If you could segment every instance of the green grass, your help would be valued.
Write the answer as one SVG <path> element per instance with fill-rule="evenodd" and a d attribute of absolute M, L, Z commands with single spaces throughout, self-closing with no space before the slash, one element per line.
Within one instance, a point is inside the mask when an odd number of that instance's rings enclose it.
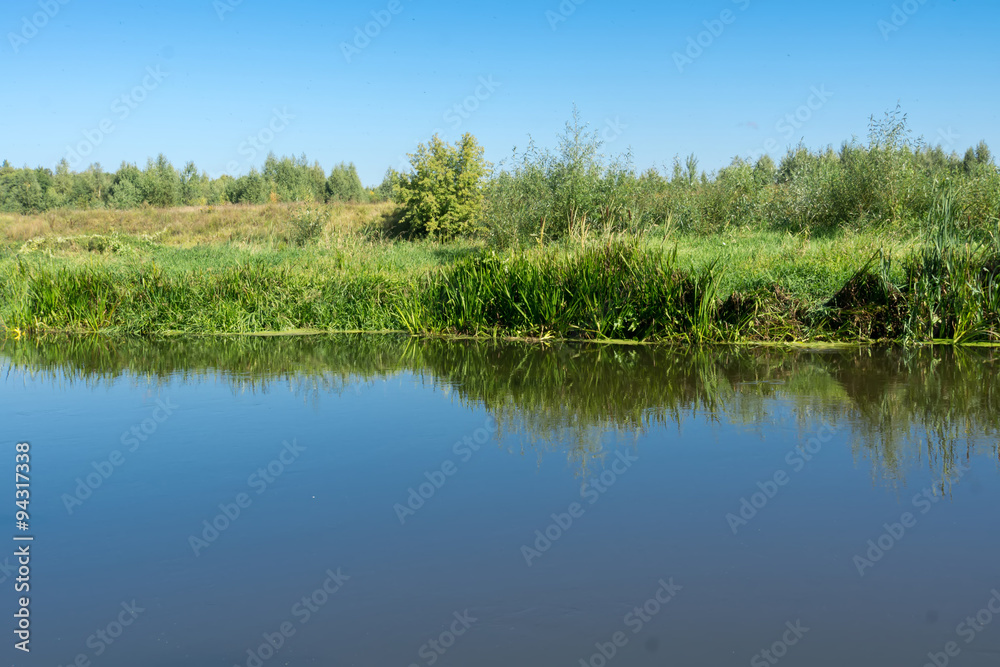
<path fill-rule="evenodd" d="M 715 234 L 681 233 L 660 227 L 633 234 L 598 233 L 567 236 L 556 242 L 497 251 L 473 238 L 444 244 L 430 240 L 404 241 L 388 237 L 379 225 L 387 210 L 353 207 L 322 215 L 323 225 L 300 246 L 286 234 L 297 212 L 276 208 L 267 234 L 229 213 L 205 212 L 206 219 L 235 219 L 233 231 L 192 218 L 192 230 L 173 229 L 170 234 L 124 233 L 101 218 L 99 231 L 78 215 L 72 224 L 82 233 L 67 236 L 46 234 L 25 241 L 7 234 L 0 246 L 0 324 L 14 336 L 61 332 L 145 335 L 333 331 L 407 330 L 413 333 L 502 337 L 689 342 L 808 341 L 997 342 L 1000 329 L 999 235 L 973 237 L 958 229 L 946 197 L 939 203 L 922 234 L 839 230 L 820 235 L 734 228 Z M 141 228 L 141 220 L 132 215 L 126 225 Z"/>

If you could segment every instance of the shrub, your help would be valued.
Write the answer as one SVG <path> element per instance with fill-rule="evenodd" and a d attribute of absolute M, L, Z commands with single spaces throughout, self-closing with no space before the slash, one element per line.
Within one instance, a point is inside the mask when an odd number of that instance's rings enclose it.
<path fill-rule="evenodd" d="M 320 235 L 330 218 L 329 210 L 314 208 L 299 208 L 292 212 L 289 222 L 289 240 L 297 246 L 303 246 Z"/>
<path fill-rule="evenodd" d="M 657 216 L 642 201 L 649 188 L 659 185 L 660 179 L 641 181 L 633 171 L 630 153 L 610 160 L 600 153 L 602 142 L 596 133 L 589 130 L 575 109 L 572 121 L 567 123 L 556 153 L 537 149 L 532 141 L 522 155 L 513 154 L 511 171 L 503 172 L 489 183 L 483 212 L 481 230 L 493 246 L 503 247 L 557 239 L 574 234 L 583 235 L 593 230 L 609 233 L 638 229 Z"/>
<path fill-rule="evenodd" d="M 471 134 L 466 133 L 454 146 L 446 144 L 436 134 L 427 145 L 421 144 L 411 158 L 412 173 L 402 175 L 397 186 L 398 198 L 403 207 L 401 223 L 410 235 L 449 238 L 470 233 L 482 203 L 482 183 L 490 167 L 483 157 L 483 150 Z"/>

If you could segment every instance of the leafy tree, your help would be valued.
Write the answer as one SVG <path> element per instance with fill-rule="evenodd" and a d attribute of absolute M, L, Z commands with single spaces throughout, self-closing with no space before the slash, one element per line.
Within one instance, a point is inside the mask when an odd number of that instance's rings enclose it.
<path fill-rule="evenodd" d="M 231 203 L 256 204 L 267 203 L 270 192 L 270 188 L 268 183 L 260 173 L 252 167 L 249 173 L 236 179 L 228 180 L 226 184 L 225 197 Z"/>
<path fill-rule="evenodd" d="M 401 174 L 390 166 L 386 172 L 380 185 L 373 189 L 373 197 L 375 201 L 386 202 L 394 200 L 397 186 L 401 178 Z"/>
<path fill-rule="evenodd" d="M 5 211 L 19 213 L 37 213 L 46 209 L 46 200 L 45 193 L 40 184 L 37 172 L 26 167 L 22 169 L 5 169 L 0 172 L 0 208 Z"/>
<path fill-rule="evenodd" d="M 483 181 L 491 167 L 483 158 L 484 151 L 473 135 L 467 133 L 453 145 L 448 145 L 437 134 L 426 144 L 420 144 L 414 154 L 410 155 L 412 172 L 402 175 L 398 184 L 398 193 L 403 209 L 400 223 L 414 235 L 449 238 L 471 232 L 483 199 Z"/>
<path fill-rule="evenodd" d="M 773 185 L 777 176 L 777 168 L 772 158 L 768 155 L 764 153 L 757 161 L 754 167 L 754 177 L 760 185 Z"/>
<path fill-rule="evenodd" d="M 980 141 L 975 150 L 975 159 L 979 164 L 988 165 L 993 164 L 993 157 L 990 149 L 985 141 Z"/>
<path fill-rule="evenodd" d="M 206 203 L 206 199 L 203 192 L 204 186 L 208 179 L 207 175 L 200 175 L 194 162 L 189 161 L 180 174 L 180 199 L 182 204 L 187 205 L 200 205 Z"/>
<path fill-rule="evenodd" d="M 361 182 L 354 164 L 341 162 L 333 169 L 325 184 L 326 201 L 353 202 L 362 202 L 367 198 L 367 194 Z"/>
<path fill-rule="evenodd" d="M 167 207 L 174 206 L 180 203 L 181 185 L 181 177 L 164 155 L 160 154 L 155 161 L 149 160 L 141 182 L 143 197 L 143 202 L 156 207 Z"/>
<path fill-rule="evenodd" d="M 142 181 L 143 175 L 136 165 L 123 162 L 113 178 L 109 191 L 108 203 L 112 208 L 121 209 L 127 209 L 139 207 L 143 202 Z"/>
<path fill-rule="evenodd" d="M 76 175 L 73 186 L 72 197 L 72 205 L 87 208 L 99 208 L 104 206 L 112 180 L 112 175 L 105 173 L 99 163 L 94 163 L 89 166 L 86 171 Z"/>

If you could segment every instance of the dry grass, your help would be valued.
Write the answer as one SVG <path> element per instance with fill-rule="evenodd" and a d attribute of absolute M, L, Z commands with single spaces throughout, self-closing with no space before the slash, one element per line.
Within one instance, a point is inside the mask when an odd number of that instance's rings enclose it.
<path fill-rule="evenodd" d="M 32 215 L 0 213 L 0 244 L 18 245 L 33 239 L 119 233 L 128 235 L 155 237 L 161 244 L 184 247 L 222 243 L 265 243 L 284 238 L 293 212 L 304 207 L 300 204 L 269 204 L 265 205 L 235 205 L 173 208 L 167 209 L 148 208 L 129 210 L 78 210 L 60 209 Z M 357 233 L 366 226 L 376 224 L 395 210 L 394 204 L 335 204 L 329 206 L 330 220 L 323 233 L 330 237 Z"/>

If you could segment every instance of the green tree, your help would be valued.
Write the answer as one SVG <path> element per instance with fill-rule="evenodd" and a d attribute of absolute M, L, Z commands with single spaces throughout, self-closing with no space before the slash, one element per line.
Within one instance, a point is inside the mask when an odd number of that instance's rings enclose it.
<path fill-rule="evenodd" d="M 108 202 L 109 206 L 116 209 L 127 209 L 139 207 L 143 204 L 142 181 L 143 175 L 136 165 L 123 162 L 119 169 L 114 175 L 109 189 Z"/>
<path fill-rule="evenodd" d="M 207 176 L 199 174 L 196 166 L 193 161 L 189 161 L 180 174 L 180 200 L 183 205 L 200 205 L 206 203 L 206 199 L 203 193 L 204 186 L 208 179 Z"/>
<path fill-rule="evenodd" d="M 5 169 L 0 172 L 0 208 L 8 212 L 25 213 L 37 213 L 46 209 L 46 198 L 44 190 L 39 182 L 38 173 L 26 167 L 22 169 Z"/>
<path fill-rule="evenodd" d="M 99 163 L 94 163 L 89 166 L 86 171 L 76 175 L 72 197 L 73 205 L 86 208 L 100 208 L 105 205 L 109 187 L 112 181 L 112 175 L 105 173 Z"/>
<path fill-rule="evenodd" d="M 254 204 L 267 203 L 270 192 L 268 183 L 264 178 L 255 168 L 251 168 L 249 173 L 236 179 L 227 179 L 225 183 L 225 199 L 231 203 Z"/>
<path fill-rule="evenodd" d="M 380 185 L 374 189 L 374 200 L 381 202 L 386 202 L 394 200 L 396 193 L 396 189 L 401 177 L 400 173 L 389 166 Z"/>
<path fill-rule="evenodd" d="M 983 164 L 993 164 L 993 157 L 990 149 L 985 141 L 980 141 L 977 145 L 975 153 L 977 161 Z"/>
<path fill-rule="evenodd" d="M 334 167 L 325 185 L 325 191 L 326 201 L 331 202 L 335 201 L 344 202 L 363 202 L 366 198 L 366 193 L 353 163 L 342 163 Z"/>
<path fill-rule="evenodd" d="M 483 158 L 484 150 L 471 134 L 467 133 L 453 145 L 448 145 L 437 134 L 426 144 L 419 145 L 416 152 L 410 156 L 412 172 L 402 175 L 398 185 L 399 200 L 404 208 L 400 223 L 414 235 L 448 238 L 470 233 L 483 201 L 483 182 L 491 167 Z"/>
<path fill-rule="evenodd" d="M 181 177 L 164 155 L 160 154 L 155 161 L 149 160 L 141 182 L 143 197 L 144 202 L 156 207 L 169 207 L 177 205 L 180 201 L 181 187 Z"/>

